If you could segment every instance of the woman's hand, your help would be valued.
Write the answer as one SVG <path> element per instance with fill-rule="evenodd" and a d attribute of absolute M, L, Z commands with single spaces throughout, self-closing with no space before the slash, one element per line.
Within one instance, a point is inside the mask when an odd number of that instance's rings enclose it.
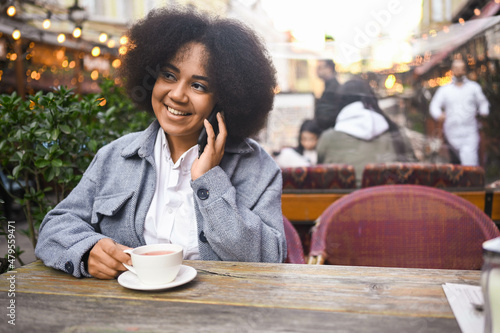
<path fill-rule="evenodd" d="M 96 243 L 90 252 L 88 260 L 88 272 L 94 277 L 101 279 L 113 279 L 121 272 L 126 270 L 122 263 L 132 265 L 130 256 L 122 251 L 130 248 L 115 242 L 109 238 L 103 238 Z"/>
<path fill-rule="evenodd" d="M 207 144 L 201 156 L 195 160 L 192 166 L 191 171 L 192 180 L 195 180 L 211 169 L 219 164 L 224 154 L 224 150 L 227 137 L 227 131 L 221 112 L 217 113 L 217 118 L 219 129 L 219 133 L 216 137 L 212 126 L 207 119 L 204 120 L 204 125 L 207 132 Z"/>

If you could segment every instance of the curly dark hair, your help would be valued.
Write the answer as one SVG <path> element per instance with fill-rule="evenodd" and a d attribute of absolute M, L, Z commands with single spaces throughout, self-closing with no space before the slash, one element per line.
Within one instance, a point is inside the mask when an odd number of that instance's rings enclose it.
<path fill-rule="evenodd" d="M 239 21 L 211 16 L 188 8 L 175 7 L 157 9 L 152 11 L 144 18 L 132 26 L 128 32 L 129 44 L 127 53 L 123 56 L 120 73 L 129 94 L 135 103 L 140 109 L 153 112 L 151 102 L 152 90 L 161 67 L 167 62 L 172 60 L 178 51 L 189 42 L 196 42 L 203 44 L 207 50 L 206 69 L 215 100 L 224 113 L 229 136 L 240 138 L 250 137 L 258 132 L 265 124 L 268 115 L 272 108 L 276 83 L 276 71 L 262 41 L 254 32 Z"/>

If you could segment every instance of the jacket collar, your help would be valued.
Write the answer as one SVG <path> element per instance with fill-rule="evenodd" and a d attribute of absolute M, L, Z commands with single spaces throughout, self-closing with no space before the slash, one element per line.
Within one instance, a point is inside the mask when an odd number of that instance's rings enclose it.
<path fill-rule="evenodd" d="M 123 149 L 121 153 L 122 157 L 127 158 L 137 154 L 139 157 L 143 158 L 147 156 L 153 155 L 156 136 L 160 127 L 159 122 L 156 120 L 149 125 L 147 129 L 140 134 L 132 143 Z M 225 152 L 229 153 L 240 154 L 250 153 L 254 149 L 249 145 L 248 139 L 236 140 L 228 137 L 225 148 Z"/>

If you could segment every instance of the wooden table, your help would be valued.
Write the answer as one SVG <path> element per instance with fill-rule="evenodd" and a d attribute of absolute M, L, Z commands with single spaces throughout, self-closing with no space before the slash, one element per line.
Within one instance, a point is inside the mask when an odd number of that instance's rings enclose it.
<path fill-rule="evenodd" d="M 197 269 L 198 275 L 191 283 L 170 290 L 147 292 L 126 289 L 118 284 L 116 280 L 79 279 L 47 267 L 38 261 L 18 269 L 15 273 L 7 273 L 0 276 L 0 332 L 11 332 L 239 332 L 461 332 L 441 286 L 445 282 L 479 285 L 480 271 L 438 270 L 363 267 L 193 261 L 183 263 Z M 16 326 L 8 325 L 7 307 L 11 299 L 15 299 Z M 10 275 L 15 277 L 15 297 L 8 297 Z"/>

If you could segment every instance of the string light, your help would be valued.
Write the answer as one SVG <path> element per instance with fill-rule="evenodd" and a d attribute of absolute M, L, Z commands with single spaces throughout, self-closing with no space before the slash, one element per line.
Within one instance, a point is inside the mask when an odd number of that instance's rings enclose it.
<path fill-rule="evenodd" d="M 474 9 L 474 13 L 477 17 L 478 16 L 481 14 L 481 11 L 477 8 Z"/>
<path fill-rule="evenodd" d="M 119 59 L 115 59 L 114 61 L 113 59 L 112 66 L 114 68 L 119 68 L 121 65 L 121 60 Z"/>
<path fill-rule="evenodd" d="M 114 48 L 116 44 L 115 40 L 111 39 L 109 39 L 107 44 L 108 48 Z"/>
<path fill-rule="evenodd" d="M 12 5 L 8 7 L 6 12 L 8 16 L 12 16 L 11 17 L 15 15 L 17 11 L 15 7 L 16 6 L 12 6 Z"/>
<path fill-rule="evenodd" d="M 92 56 L 96 57 L 100 55 L 100 48 L 97 46 L 95 46 L 91 51 Z"/>
<path fill-rule="evenodd" d="M 120 44 L 123 45 L 127 44 L 128 42 L 128 37 L 126 36 L 122 36 L 120 39 Z"/>
<path fill-rule="evenodd" d="M 12 34 L 12 38 L 15 40 L 16 40 L 20 39 L 21 35 L 21 32 L 17 29 L 15 29 Z"/>
<path fill-rule="evenodd" d="M 80 38 L 82 34 L 82 30 L 81 27 L 77 26 L 73 31 L 73 37 L 76 38 Z"/>
<path fill-rule="evenodd" d="M 99 40 L 101 43 L 105 43 L 107 41 L 108 37 L 109 36 L 105 33 L 101 33 L 99 37 Z"/>
<path fill-rule="evenodd" d="M 462 25 L 464 25 L 465 21 L 463 18 L 459 18 L 459 23 Z"/>

